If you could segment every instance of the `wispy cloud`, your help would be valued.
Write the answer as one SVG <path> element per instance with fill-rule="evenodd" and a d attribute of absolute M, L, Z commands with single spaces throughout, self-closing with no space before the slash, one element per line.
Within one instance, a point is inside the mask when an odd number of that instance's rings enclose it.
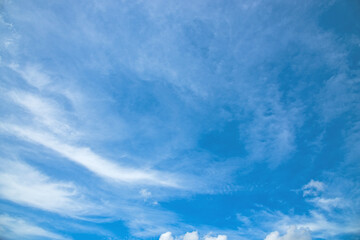
<path fill-rule="evenodd" d="M 76 131 L 72 130 L 67 122 L 66 117 L 66 113 L 60 109 L 56 102 L 51 99 L 41 97 L 26 91 L 11 91 L 7 94 L 11 100 L 26 111 L 29 115 L 24 116 L 31 116 L 33 121 L 32 123 L 37 127 L 41 126 L 46 128 L 46 130 L 56 134 L 62 135 L 68 138 L 74 137 L 76 135 Z M 32 121 L 26 121 L 28 125 L 30 124 L 28 123 Z M 19 120 L 23 120 L 21 117 Z"/>
<path fill-rule="evenodd" d="M 70 160 L 82 166 L 101 177 L 120 182 L 131 183 L 137 182 L 142 184 L 159 185 L 173 187 L 179 187 L 176 182 L 164 173 L 154 171 L 152 170 L 145 170 L 135 169 L 128 167 L 123 167 L 106 159 L 105 159 L 93 152 L 90 148 L 73 146 L 65 143 L 50 134 L 43 133 L 22 127 L 11 125 L 2 125 L 2 128 L 13 133 L 23 139 L 29 141 L 42 145 L 56 152 Z"/>
<path fill-rule="evenodd" d="M 357 208 L 359 196 L 356 194 L 354 195 L 349 193 L 347 189 L 352 185 L 341 179 L 337 179 L 337 183 L 342 183 L 342 187 L 340 189 L 338 184 L 333 185 L 333 184 L 328 185 L 323 182 L 312 180 L 303 186 L 304 196 L 304 200 L 312 204 L 312 206 L 305 215 L 297 215 L 291 214 L 287 215 L 280 212 L 263 212 L 262 216 L 266 219 L 265 225 L 274 229 L 281 229 L 282 232 L 288 232 L 283 236 L 281 238 L 278 232 L 271 233 L 268 237 L 271 239 L 289 239 L 285 237 L 296 236 L 298 234 L 308 239 L 310 232 L 313 237 L 317 237 L 329 239 L 336 239 L 336 236 L 348 234 L 360 234 L 360 229 L 356 222 L 360 219 L 356 209 Z M 353 204 L 349 204 L 350 198 L 351 196 Z M 295 229 L 303 229 L 300 231 Z"/>
<path fill-rule="evenodd" d="M 303 192 L 303 196 L 314 195 L 316 196 L 317 195 L 321 192 L 324 191 L 325 184 L 319 181 L 311 180 L 310 182 L 302 187 Z"/>
<path fill-rule="evenodd" d="M 2 164 L 0 168 L 0 198 L 23 205 L 33 207 L 63 215 L 77 217 L 90 214 L 95 214 L 101 210 L 84 198 L 77 188 L 73 183 L 67 182 L 54 181 L 34 168 L 25 163 L 17 161 L 12 161 L 1 159 Z"/>
<path fill-rule="evenodd" d="M 28 84 L 41 90 L 42 89 L 47 85 L 51 83 L 51 81 L 50 77 L 42 72 L 39 65 L 36 66 L 28 65 L 24 67 L 20 67 L 19 65 L 15 64 L 10 64 L 9 67 L 16 72 L 21 75 L 21 76 Z"/>
<path fill-rule="evenodd" d="M 1 214 L 0 217 L 0 236 L 4 239 L 34 239 L 43 238 L 48 239 L 65 240 L 70 238 L 68 238 L 60 235 L 50 231 L 44 229 L 34 224 L 24 220 L 20 218 L 13 217 L 5 214 Z"/>

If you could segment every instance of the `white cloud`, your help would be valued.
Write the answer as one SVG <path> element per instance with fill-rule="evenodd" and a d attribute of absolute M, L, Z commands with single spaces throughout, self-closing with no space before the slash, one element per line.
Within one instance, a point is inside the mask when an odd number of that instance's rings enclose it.
<path fill-rule="evenodd" d="M 21 68 L 16 64 L 10 64 L 9 67 L 14 71 L 21 75 L 24 80 L 29 84 L 39 89 L 41 89 L 50 83 L 51 81 L 48 75 L 44 74 L 40 67 L 41 66 L 33 65 L 27 65 L 23 68 L 19 69 Z"/>
<path fill-rule="evenodd" d="M 61 112 L 55 102 L 50 99 L 37 96 L 28 92 L 20 91 L 11 91 L 7 94 L 12 101 L 28 111 L 32 115 L 34 120 L 36 124 L 40 124 L 46 127 L 46 129 L 56 134 L 66 135 L 68 139 L 71 135 L 75 135 L 75 133 L 66 122 L 66 120 Z"/>
<path fill-rule="evenodd" d="M 96 207 L 83 200 L 78 192 L 76 187 L 72 183 L 64 182 L 56 182 L 52 180 L 32 167 L 24 163 L 14 161 L 2 160 L 2 164 L 0 168 L 0 198 L 8 200 L 23 205 L 29 206 L 65 215 L 76 216 L 91 213 Z"/>
<path fill-rule="evenodd" d="M 42 145 L 56 152 L 70 160 L 86 168 L 99 176 L 120 182 L 131 183 L 140 183 L 152 185 L 157 185 L 173 187 L 179 187 L 174 180 L 164 173 L 148 170 L 149 171 L 123 167 L 106 159 L 93 152 L 90 148 L 84 147 L 78 147 L 67 144 L 56 138 L 56 137 L 46 133 L 14 125 L 8 125 L 4 124 L 0 127 L 10 132 L 25 140 Z"/>
<path fill-rule="evenodd" d="M 317 207 L 326 211 L 330 211 L 335 208 L 344 208 L 347 204 L 345 200 L 345 199 L 338 197 L 323 197 L 330 194 L 328 193 L 330 192 L 324 192 L 325 188 L 325 184 L 319 181 L 317 181 L 311 180 L 310 182 L 302 187 L 303 192 L 303 196 L 306 197 L 306 201 L 307 201 L 313 204 Z M 334 193 L 329 193 L 332 194 Z"/>
<path fill-rule="evenodd" d="M 160 240 L 174 240 L 174 239 L 171 232 L 167 232 L 162 234 L 161 235 L 159 239 Z"/>
<path fill-rule="evenodd" d="M 324 191 L 325 185 L 325 184 L 319 181 L 311 180 L 310 182 L 302 187 L 303 192 L 303 196 L 317 196 L 320 192 Z"/>
<path fill-rule="evenodd" d="M 197 231 L 192 231 L 194 232 L 188 232 L 184 235 L 183 240 L 199 240 L 199 236 Z"/>
<path fill-rule="evenodd" d="M 351 215 L 344 213 L 340 213 L 340 216 L 337 216 L 337 221 L 330 219 L 325 215 L 314 210 L 315 211 L 311 211 L 311 216 L 309 217 L 297 220 L 298 224 L 295 224 L 299 227 L 308 229 L 312 232 L 318 236 L 322 238 L 327 238 L 330 236 L 335 236 L 341 234 L 351 234 L 360 233 L 360 228 L 357 222 L 358 216 Z"/>
<path fill-rule="evenodd" d="M 345 200 L 342 200 L 344 199 L 338 197 L 334 198 L 329 198 L 318 197 L 307 200 L 307 201 L 311 202 L 317 206 L 318 207 L 327 211 L 331 211 L 334 208 L 341 208 L 345 206 Z"/>
<path fill-rule="evenodd" d="M 26 221 L 22 219 L 9 216 L 10 215 L 2 214 L 4 215 L 0 215 L 0 237 L 6 237 L 6 239 L 23 239 L 29 237 L 38 237 L 50 239 L 51 239 L 63 240 L 68 239 L 62 236 L 42 228 Z"/>
<path fill-rule="evenodd" d="M 311 209 L 308 215 L 293 215 L 289 216 L 277 211 L 275 212 L 269 212 L 265 211 L 258 215 L 256 219 L 259 223 L 265 218 L 265 224 L 266 228 L 278 229 L 280 232 L 284 232 L 288 231 L 297 233 L 297 231 L 289 229 L 289 226 L 295 226 L 299 229 L 304 229 L 311 231 L 311 235 L 318 238 L 328 239 L 335 236 L 343 234 L 356 234 L 360 233 L 360 229 L 357 223 L 359 218 L 353 210 L 349 209 L 342 209 L 339 211 L 324 212 L 317 209 Z M 275 232 L 271 234 L 271 237 L 280 236 L 280 234 Z M 266 240 L 273 239 L 269 237 L 270 238 Z"/>
<path fill-rule="evenodd" d="M 293 226 L 289 227 L 286 233 L 282 236 L 281 237 L 278 231 L 273 232 L 266 236 L 265 240 L 310 240 L 312 239 L 309 230 L 305 228 L 297 228 L 296 226 Z"/>

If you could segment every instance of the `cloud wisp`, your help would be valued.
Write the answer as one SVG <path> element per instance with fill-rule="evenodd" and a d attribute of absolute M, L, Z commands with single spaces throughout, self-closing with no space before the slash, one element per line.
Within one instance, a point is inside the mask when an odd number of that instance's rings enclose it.
<path fill-rule="evenodd" d="M 34 224 L 24 220 L 20 218 L 13 217 L 5 214 L 1 214 L 0 217 L 0 234 L 3 239 L 7 239 L 14 240 L 21 238 L 22 239 L 34 239 L 39 238 L 44 239 L 65 240 L 69 240 L 70 238 L 65 237 L 56 233 L 46 230 Z"/>
<path fill-rule="evenodd" d="M 91 149 L 84 147 L 77 147 L 64 143 L 52 135 L 29 129 L 12 125 L 2 125 L 2 128 L 7 130 L 19 137 L 23 139 L 34 143 L 39 144 L 52 150 L 64 157 L 84 167 L 99 176 L 110 180 L 127 183 L 138 183 L 171 187 L 179 187 L 175 182 L 170 179 L 166 179 L 166 174 L 157 173 L 156 171 L 150 171 L 140 170 L 120 166 L 120 165 L 103 158 L 95 153 Z"/>
<path fill-rule="evenodd" d="M 78 217 L 89 215 L 101 212 L 101 209 L 89 201 L 85 199 L 74 184 L 69 182 L 62 182 L 54 181 L 36 169 L 23 162 L 6 160 L 2 159 L 2 164 L 0 168 L 0 197 L 3 199 L 14 202 L 18 204 L 33 207 L 67 216 Z"/>

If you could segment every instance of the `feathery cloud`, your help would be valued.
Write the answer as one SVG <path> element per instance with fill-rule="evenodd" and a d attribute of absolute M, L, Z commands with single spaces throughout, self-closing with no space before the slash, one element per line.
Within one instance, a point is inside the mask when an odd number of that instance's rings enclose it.
<path fill-rule="evenodd" d="M 53 232 L 46 230 L 34 224 L 19 218 L 13 217 L 3 213 L 0 217 L 0 236 L 4 239 L 27 239 L 32 238 L 30 239 L 39 238 L 51 239 L 62 240 L 67 240 L 69 239 Z"/>
<path fill-rule="evenodd" d="M 1 159 L 2 163 L 0 169 L 0 197 L 18 204 L 38 208 L 47 211 L 54 212 L 63 215 L 76 217 L 95 213 L 101 210 L 93 204 L 92 204 L 84 198 L 73 183 L 55 181 L 51 179 L 26 163 Z"/>

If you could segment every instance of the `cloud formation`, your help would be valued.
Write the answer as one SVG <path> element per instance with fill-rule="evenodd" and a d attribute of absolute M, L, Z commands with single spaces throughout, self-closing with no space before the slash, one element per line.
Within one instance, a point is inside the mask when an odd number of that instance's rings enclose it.
<path fill-rule="evenodd" d="M 138 182 L 144 184 L 151 184 L 173 187 L 178 187 L 178 185 L 170 179 L 166 179 L 166 174 L 157 173 L 154 171 L 150 171 L 134 169 L 128 167 L 124 167 L 105 159 L 93 152 L 90 148 L 73 146 L 63 142 L 59 139 L 49 134 L 36 131 L 22 127 L 22 128 L 12 125 L 3 125 L 3 129 L 8 130 L 21 138 L 44 146 L 56 152 L 70 160 L 84 167 L 94 173 L 102 177 L 119 182 L 131 183 Z"/>
<path fill-rule="evenodd" d="M 195 232 L 188 232 L 184 235 L 183 240 L 199 240 L 199 236 L 197 231 L 193 231 Z"/>
<path fill-rule="evenodd" d="M 304 228 L 298 228 L 295 226 L 291 226 L 284 235 L 281 236 L 278 231 L 273 232 L 266 236 L 265 240 L 310 240 L 312 239 L 309 230 Z"/>
<path fill-rule="evenodd" d="M 227 236 L 226 235 L 222 235 L 212 236 L 214 234 L 208 233 L 210 234 L 204 235 L 201 239 L 197 231 L 192 231 L 194 232 L 188 232 L 184 234 L 186 235 L 179 236 L 174 238 L 171 232 L 168 232 L 161 234 L 159 240 L 175 240 L 173 239 L 180 240 L 201 240 L 199 239 L 206 240 L 227 240 Z"/>
<path fill-rule="evenodd" d="M 0 198 L 23 205 L 38 208 L 43 210 L 57 213 L 63 215 L 77 217 L 95 213 L 102 210 L 85 199 L 74 184 L 70 182 L 65 182 L 55 181 L 27 164 L 22 162 L 6 160 L 2 159 L 2 164 L 0 168 Z"/>
<path fill-rule="evenodd" d="M 311 181 L 302 187 L 303 192 L 303 196 L 315 196 L 319 194 L 320 192 L 324 191 L 325 187 L 324 183 L 323 183 L 319 181 L 311 180 Z"/>
<path fill-rule="evenodd" d="M 162 234 L 161 235 L 159 239 L 160 240 L 174 240 L 174 239 L 171 232 L 167 232 Z"/>
<path fill-rule="evenodd" d="M 5 214 L 1 214 L 0 217 L 0 236 L 4 239 L 13 239 L 15 240 L 20 238 L 23 239 L 29 239 L 40 238 L 62 240 L 66 240 L 70 239 L 60 235 L 42 228 L 22 219 L 13 217 Z"/>

